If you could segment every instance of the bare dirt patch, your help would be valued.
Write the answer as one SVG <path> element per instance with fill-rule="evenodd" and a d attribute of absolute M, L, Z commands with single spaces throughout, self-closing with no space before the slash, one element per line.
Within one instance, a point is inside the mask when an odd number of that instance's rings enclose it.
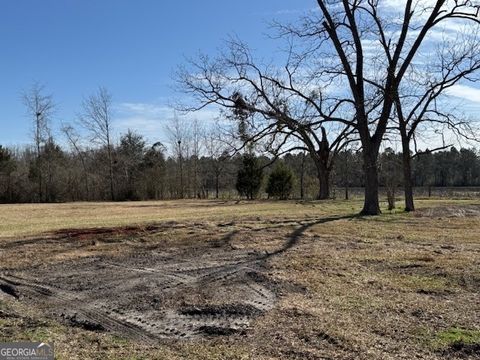
<path fill-rule="evenodd" d="M 475 359 L 480 357 L 480 344 L 466 344 L 462 342 L 456 342 L 450 346 L 446 349 L 441 354 L 447 358 L 468 359 Z"/>
<path fill-rule="evenodd" d="M 0 275 L 0 290 L 22 301 L 43 309 L 49 316 L 66 324 L 94 331 L 109 331 L 124 337 L 148 341 L 172 338 L 190 338 L 211 336 L 241 334 L 248 330 L 251 320 L 274 308 L 278 293 L 285 289 L 279 281 L 274 281 L 264 274 L 267 254 L 241 249 L 233 249 L 225 243 L 215 241 L 201 246 L 168 247 L 164 245 L 150 246 L 141 250 L 129 251 L 125 254 L 88 256 L 84 258 L 36 265 L 7 271 Z M 112 229 L 65 230 L 54 234 L 55 238 L 78 242 L 83 242 L 93 238 L 103 242 L 114 239 L 118 236 L 130 236 L 161 231 L 162 227 L 154 225 L 140 229 L 132 227 Z"/>

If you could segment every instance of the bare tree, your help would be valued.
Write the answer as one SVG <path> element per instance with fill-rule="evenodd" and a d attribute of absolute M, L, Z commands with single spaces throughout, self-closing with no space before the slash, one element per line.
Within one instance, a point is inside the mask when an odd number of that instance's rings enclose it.
<path fill-rule="evenodd" d="M 193 154 L 192 153 L 193 171 L 193 191 L 194 197 L 200 197 L 200 193 L 198 188 L 199 186 L 199 161 L 201 154 L 203 146 L 203 141 L 204 135 L 203 137 L 204 130 L 197 118 L 192 121 L 190 134 L 192 144 L 192 148 Z"/>
<path fill-rule="evenodd" d="M 192 96 L 194 104 L 181 104 L 180 109 L 188 111 L 196 111 L 210 105 L 220 107 L 230 118 L 237 122 L 242 144 L 238 151 L 249 145 L 262 143 L 265 150 L 276 157 L 295 150 L 307 151 L 314 161 L 317 168 L 319 184 L 319 199 L 326 199 L 330 196 L 329 179 L 336 155 L 351 140 L 353 133 L 350 123 L 342 117 L 351 115 L 345 113 L 342 103 L 324 93 L 323 86 L 313 73 L 306 73 L 303 69 L 308 66 L 306 53 L 295 51 L 291 46 L 287 51 L 287 60 L 284 68 L 279 68 L 270 64 L 261 65 L 255 61 L 247 45 L 236 39 L 231 39 L 227 44 L 225 51 L 216 60 L 202 55 L 196 60 L 190 60 L 189 66 L 180 68 L 176 75 L 180 90 Z"/>
<path fill-rule="evenodd" d="M 89 175 L 87 167 L 85 152 L 81 146 L 81 141 L 80 136 L 73 127 L 72 125 L 64 125 L 61 129 L 72 149 L 76 154 L 80 160 L 82 165 L 83 175 L 83 179 L 85 187 L 85 195 L 87 200 L 91 199 L 90 198 L 89 183 Z"/>
<path fill-rule="evenodd" d="M 98 143 L 106 148 L 107 154 L 109 179 L 110 197 L 113 202 L 115 200 L 114 183 L 113 158 L 112 129 L 112 96 L 106 88 L 100 87 L 96 94 L 90 96 L 84 99 L 82 105 L 83 111 L 79 117 L 80 124 L 89 132 L 91 141 Z"/>
<path fill-rule="evenodd" d="M 220 179 L 221 175 L 225 172 L 227 164 L 227 160 L 231 158 L 229 152 L 230 147 L 222 139 L 222 134 L 219 130 L 218 123 L 209 133 L 205 135 L 205 141 L 204 139 L 206 154 L 211 164 L 211 170 L 214 176 L 215 182 L 215 198 L 219 199 Z"/>
<path fill-rule="evenodd" d="M 281 26 L 284 35 L 293 36 L 302 40 L 312 56 L 321 60 L 316 74 L 327 81 L 336 80 L 346 85 L 339 93 L 339 102 L 348 103 L 355 115 L 350 125 L 356 129 L 362 145 L 365 176 L 365 199 L 362 214 L 375 215 L 380 213 L 378 194 L 378 156 L 381 145 L 389 125 L 400 85 L 424 45 L 435 35 L 434 30 L 440 25 L 452 20 L 459 22 L 471 21 L 479 22 L 479 5 L 469 0 L 408 0 L 396 2 L 384 2 L 377 0 L 317 0 L 320 12 L 305 17 L 299 26 Z"/>
<path fill-rule="evenodd" d="M 23 102 L 26 107 L 27 111 L 33 122 L 33 138 L 35 146 L 36 162 L 35 167 L 36 167 L 38 191 L 38 197 L 39 201 L 43 201 L 43 174 L 41 160 L 42 146 L 44 146 L 48 139 L 51 137 L 50 126 L 51 117 L 55 109 L 55 105 L 52 96 L 45 94 L 45 87 L 39 83 L 34 83 L 30 90 L 23 93 L 22 98 Z"/>
<path fill-rule="evenodd" d="M 480 67 L 480 44 L 477 32 L 468 32 L 449 39 L 444 39 L 433 56 L 427 62 L 414 66 L 407 75 L 405 84 L 399 90 L 395 105 L 396 114 L 395 118 L 401 138 L 405 199 L 405 211 L 415 211 L 413 191 L 412 170 L 411 162 L 413 157 L 421 153 L 417 146 L 417 135 L 432 130 L 439 129 L 443 132 L 450 131 L 460 138 L 473 139 L 477 137 L 470 121 L 464 117 L 456 108 L 448 103 L 448 90 L 462 80 L 475 81 L 480 79 L 474 74 Z M 452 145 L 442 144 L 430 149 L 429 152 L 446 149 Z"/>
<path fill-rule="evenodd" d="M 185 196 L 185 180 L 184 176 L 185 164 L 185 158 L 188 159 L 189 151 L 188 136 L 189 138 L 189 129 L 184 119 L 180 117 L 175 113 L 169 124 L 167 124 L 166 128 L 174 154 L 178 161 L 177 178 L 177 197 L 183 199 Z"/>

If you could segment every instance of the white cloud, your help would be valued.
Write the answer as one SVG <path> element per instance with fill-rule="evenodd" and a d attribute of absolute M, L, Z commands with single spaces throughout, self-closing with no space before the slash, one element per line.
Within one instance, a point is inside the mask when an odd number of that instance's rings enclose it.
<path fill-rule="evenodd" d="M 169 112 L 170 108 L 166 106 L 161 105 L 157 105 L 149 103 L 130 103 L 122 103 L 117 106 L 117 110 L 121 112 L 128 113 L 142 114 L 148 116 L 163 116 L 167 112 Z"/>
<path fill-rule="evenodd" d="M 159 141 L 164 142 L 168 142 L 168 135 L 166 128 L 175 115 L 175 110 L 171 107 L 163 104 L 147 103 L 132 103 L 127 102 L 115 105 L 115 113 L 114 126 L 118 134 L 124 133 L 129 129 L 134 131 L 144 136 L 151 143 Z M 184 114 L 176 114 L 187 120 L 197 119 L 207 128 L 218 116 L 218 112 L 213 109 L 205 109 L 194 113 Z"/>
<path fill-rule="evenodd" d="M 298 8 L 282 9 L 270 11 L 256 12 L 252 13 L 255 15 L 268 16 L 274 15 L 272 16 L 288 16 L 305 14 L 309 12 L 316 12 L 320 11 L 318 6 L 307 9 L 308 8 Z"/>
<path fill-rule="evenodd" d="M 465 85 L 455 85 L 448 89 L 447 94 L 470 102 L 476 103 L 480 105 L 480 89 L 471 86 Z"/>
<path fill-rule="evenodd" d="M 273 13 L 276 15 L 288 15 L 297 14 L 305 12 L 305 10 L 295 9 L 281 9 L 283 10 L 278 10 Z"/>

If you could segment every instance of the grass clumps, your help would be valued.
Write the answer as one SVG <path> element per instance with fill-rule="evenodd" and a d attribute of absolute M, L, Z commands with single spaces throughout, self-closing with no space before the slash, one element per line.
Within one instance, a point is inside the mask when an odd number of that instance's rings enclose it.
<path fill-rule="evenodd" d="M 468 358 L 473 357 L 477 358 L 478 354 L 480 354 L 480 331 L 478 330 L 467 329 L 458 327 L 452 327 L 448 329 L 437 333 L 433 345 L 436 350 L 449 358 Z"/>
<path fill-rule="evenodd" d="M 476 345 L 480 346 L 480 330 L 474 330 L 464 329 L 457 327 L 452 327 L 448 329 L 440 332 L 436 334 L 436 346 L 443 348 L 461 345 Z"/>

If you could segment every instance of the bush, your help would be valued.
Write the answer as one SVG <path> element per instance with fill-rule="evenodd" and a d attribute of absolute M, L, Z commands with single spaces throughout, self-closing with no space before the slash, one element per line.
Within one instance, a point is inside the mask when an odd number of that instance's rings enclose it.
<path fill-rule="evenodd" d="M 293 186 L 293 173 L 291 169 L 280 163 L 272 172 L 269 177 L 266 191 L 270 197 L 274 197 L 278 198 L 282 200 L 286 200 L 290 196 Z"/>
<path fill-rule="evenodd" d="M 251 154 L 247 154 L 243 156 L 242 166 L 238 172 L 237 177 L 237 181 L 236 186 L 237 190 L 241 196 L 245 196 L 249 199 L 253 199 L 256 198 L 261 187 L 262 182 L 263 178 L 263 170 L 259 164 L 257 157 Z"/>

